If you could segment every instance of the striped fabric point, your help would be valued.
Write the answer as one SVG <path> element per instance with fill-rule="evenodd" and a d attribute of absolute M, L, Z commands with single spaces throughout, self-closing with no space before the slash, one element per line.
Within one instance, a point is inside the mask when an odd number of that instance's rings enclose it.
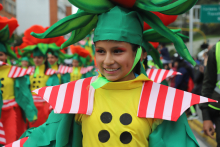
<path fill-rule="evenodd" d="M 80 71 L 81 74 L 84 74 L 90 71 L 94 68 L 93 66 L 90 66 L 86 67 L 82 67 Z"/>
<path fill-rule="evenodd" d="M 26 75 L 31 75 L 32 74 L 34 69 L 31 67 L 30 67 L 27 69 L 26 69 L 19 67 L 15 66 L 11 66 L 11 68 L 8 75 L 9 78 L 15 78 L 22 77 Z"/>
<path fill-rule="evenodd" d="M 50 104 L 53 108 L 55 113 L 69 113 L 78 114 L 76 113 L 91 115 L 93 109 L 94 93 L 94 89 L 90 84 L 98 77 L 89 77 L 91 78 L 82 79 L 75 81 L 67 83 L 61 85 L 45 87 L 38 89 L 34 90 L 33 92 L 34 92 L 41 97 Z"/>
<path fill-rule="evenodd" d="M 184 112 L 187 109 L 191 106 L 196 104 L 208 102 L 217 102 L 217 101 L 197 95 L 187 92 L 170 87 L 155 83 L 151 81 L 148 81 L 143 84 L 142 91 L 139 104 L 138 113 L 138 117 L 153 118 L 163 119 L 166 120 L 177 121 L 178 119 Z"/>
<path fill-rule="evenodd" d="M 68 66 L 60 65 L 58 71 L 57 72 L 58 74 L 62 74 L 71 73 L 73 68 Z"/>
<path fill-rule="evenodd" d="M 181 73 L 179 72 L 174 71 L 170 70 L 160 69 L 148 69 L 147 72 L 146 72 L 149 78 L 150 79 L 155 82 L 158 83 L 160 83 L 167 78 L 172 77 L 177 75 L 181 75 Z"/>
<path fill-rule="evenodd" d="M 12 143 L 5 146 L 6 147 L 23 147 L 24 143 L 27 141 L 28 137 L 24 137 L 26 138 L 23 138 Z"/>
<path fill-rule="evenodd" d="M 16 103 L 15 99 L 11 99 L 13 100 L 3 100 L 3 104 L 2 109 L 4 109 L 17 105 L 17 101 Z"/>
<path fill-rule="evenodd" d="M 1 145 L 5 145 L 6 143 L 5 133 L 3 125 L 0 119 L 0 143 Z"/>
<path fill-rule="evenodd" d="M 47 68 L 45 75 L 48 75 L 49 76 L 57 73 L 57 71 L 50 68 L 48 70 Z"/>
<path fill-rule="evenodd" d="M 0 66 L 5 65 L 7 65 L 7 63 L 0 61 Z"/>

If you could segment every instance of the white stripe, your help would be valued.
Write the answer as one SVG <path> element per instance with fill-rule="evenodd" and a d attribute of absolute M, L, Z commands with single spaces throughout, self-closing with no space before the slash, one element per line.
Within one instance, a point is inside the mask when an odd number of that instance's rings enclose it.
<path fill-rule="evenodd" d="M 2 135 L 6 135 L 5 134 L 4 130 L 0 130 L 0 134 Z"/>
<path fill-rule="evenodd" d="M 142 86 L 141 95 L 140 96 L 138 108 L 137 117 L 139 113 L 139 109 L 140 105 L 142 99 L 140 98 L 142 98 L 143 90 L 145 86 L 145 82 L 146 83 L 145 81 Z"/>
<path fill-rule="evenodd" d="M 2 106 L 2 108 L 5 108 L 16 105 L 17 104 L 14 100 L 14 102 L 12 102 Z"/>
<path fill-rule="evenodd" d="M 19 78 L 20 77 L 24 76 L 26 69 L 22 69 L 21 73 L 19 74 Z"/>
<path fill-rule="evenodd" d="M 208 102 L 208 98 L 201 96 L 200 97 L 200 103 L 204 103 Z"/>
<path fill-rule="evenodd" d="M 8 76 L 8 77 L 12 78 L 13 73 L 14 73 L 16 67 L 14 66 L 12 66 L 12 67 Z"/>
<path fill-rule="evenodd" d="M 39 89 L 36 89 L 31 92 L 33 92 L 37 94 L 39 93 Z M 34 96 L 33 94 L 32 96 Z"/>
<path fill-rule="evenodd" d="M 0 127 L 3 127 L 3 125 L 1 121 L 0 123 Z"/>
<path fill-rule="evenodd" d="M 156 106 L 159 92 L 160 88 L 160 84 L 154 83 L 153 81 L 152 89 L 150 95 L 148 104 L 146 114 L 147 117 L 149 117 L 153 118 L 154 116 Z"/>
<path fill-rule="evenodd" d="M 76 81 L 73 95 L 72 103 L 70 113 L 78 113 L 80 102 L 81 94 L 82 84 L 84 80 L 85 79 L 81 79 L 81 80 Z"/>
<path fill-rule="evenodd" d="M 188 107 L 189 109 L 190 103 L 191 105 L 192 94 L 187 92 L 184 92 L 182 104 L 181 109 L 181 115 Z"/>
<path fill-rule="evenodd" d="M 3 103 L 8 103 L 9 102 L 16 101 L 13 99 L 11 100 L 3 100 Z"/>
<path fill-rule="evenodd" d="M 0 138 L 0 142 L 6 143 L 6 139 L 1 137 Z"/>
<path fill-rule="evenodd" d="M 47 102 L 43 99 L 34 99 L 34 102 Z"/>
<path fill-rule="evenodd" d="M 12 143 L 12 147 L 20 147 L 20 140 L 16 141 Z"/>
<path fill-rule="evenodd" d="M 161 83 L 162 81 L 163 76 L 166 70 L 162 69 L 160 73 L 158 78 L 157 83 Z"/>
<path fill-rule="evenodd" d="M 158 71 L 158 69 L 154 69 L 152 76 L 149 78 L 153 81 L 154 81 L 157 73 Z"/>
<path fill-rule="evenodd" d="M 93 76 L 95 77 L 92 77 L 90 84 L 90 87 L 88 101 L 88 107 L 86 115 L 87 113 L 87 115 L 91 115 L 92 114 L 94 101 L 95 90 L 91 85 L 91 83 L 95 81 L 97 78 L 97 76 Z"/>
<path fill-rule="evenodd" d="M 39 98 L 44 99 L 40 96 L 36 95 L 32 95 L 33 97 L 33 99 L 41 99 Z"/>
<path fill-rule="evenodd" d="M 68 70 L 68 73 L 71 73 L 73 69 L 71 66 Z"/>
<path fill-rule="evenodd" d="M 148 77 L 149 75 L 149 74 L 152 69 L 148 69 L 146 73 L 147 73 Z"/>
<path fill-rule="evenodd" d="M 163 115 L 163 119 L 170 120 L 171 120 L 171 117 L 173 106 L 175 96 L 176 90 L 175 88 L 168 87 L 168 89 L 165 103 L 164 108 Z"/>
<path fill-rule="evenodd" d="M 177 71 L 176 75 L 182 75 L 182 73 L 178 72 Z"/>
<path fill-rule="evenodd" d="M 47 69 L 46 75 L 49 75 L 50 74 L 50 70 L 52 69 Z"/>
<path fill-rule="evenodd" d="M 48 86 L 45 90 L 45 94 L 44 92 L 43 99 L 46 100 L 49 104 L 49 99 L 51 94 L 52 88 L 52 86 L 49 87 Z"/>
<path fill-rule="evenodd" d="M 64 100 L 66 93 L 68 83 L 64 84 L 60 85 L 60 86 L 57 97 L 56 104 L 54 110 L 56 110 L 57 113 L 60 113 L 62 110 L 64 102 Z"/>

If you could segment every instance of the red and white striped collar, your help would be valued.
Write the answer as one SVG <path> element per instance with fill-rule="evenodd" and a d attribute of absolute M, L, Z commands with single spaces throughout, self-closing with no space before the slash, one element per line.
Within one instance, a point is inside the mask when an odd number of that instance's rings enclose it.
<path fill-rule="evenodd" d="M 7 63 L 0 61 L 0 66 L 7 65 L 9 65 Z"/>
<path fill-rule="evenodd" d="M 60 65 L 58 71 L 57 72 L 58 74 L 62 74 L 71 73 L 73 69 L 73 67 L 66 66 L 62 65 Z M 83 74 L 84 74 L 90 71 L 95 67 L 93 66 L 89 66 L 87 67 L 83 67 L 80 69 L 80 73 Z"/>
<path fill-rule="evenodd" d="M 147 81 L 143 83 L 142 91 L 140 98 L 137 116 L 139 117 L 152 118 L 157 118 L 166 120 L 177 121 L 178 119 L 185 110 L 191 106 L 196 104 L 208 102 L 217 102 L 214 100 L 210 99 L 190 93 L 156 83 L 152 81 Z M 89 77 L 91 78 L 82 79 L 68 83 L 56 86 L 45 87 L 32 91 L 40 96 L 50 104 L 53 108 L 55 113 L 62 113 L 81 114 L 92 115 L 93 108 L 95 89 L 90 85 L 98 77 Z"/>

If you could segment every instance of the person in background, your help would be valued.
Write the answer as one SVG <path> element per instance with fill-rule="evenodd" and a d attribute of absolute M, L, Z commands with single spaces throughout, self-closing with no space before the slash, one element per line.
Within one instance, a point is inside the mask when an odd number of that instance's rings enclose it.
<path fill-rule="evenodd" d="M 217 43 L 217 44 L 213 46 L 211 50 L 209 50 L 208 55 L 207 65 L 205 69 L 204 76 L 202 91 L 202 96 L 207 96 L 213 99 L 220 101 L 220 53 L 220 42 Z M 217 147 L 220 147 L 220 103 L 215 103 L 217 104 L 211 103 L 207 104 L 200 104 L 200 108 L 202 111 L 203 121 L 203 125 L 204 133 L 212 138 L 213 138 L 214 132 L 216 132 L 217 136 L 216 134 Z M 215 129 L 213 124 L 217 125 L 216 126 L 216 129 Z"/>

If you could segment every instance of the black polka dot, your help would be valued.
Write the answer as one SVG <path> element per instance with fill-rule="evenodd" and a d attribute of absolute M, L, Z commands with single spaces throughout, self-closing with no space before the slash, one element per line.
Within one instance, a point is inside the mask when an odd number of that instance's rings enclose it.
<path fill-rule="evenodd" d="M 36 87 L 39 88 L 39 86 Z"/>
<path fill-rule="evenodd" d="M 38 77 L 41 78 L 41 76 Z"/>
<path fill-rule="evenodd" d="M 37 82 L 40 83 L 40 81 Z"/>
<path fill-rule="evenodd" d="M 33 84 L 37 83 L 35 82 L 37 81 L 33 81 Z"/>
<path fill-rule="evenodd" d="M 1 78 L 1 81 L 5 80 L 3 79 L 5 78 Z"/>
<path fill-rule="evenodd" d="M 2 87 L 4 87 L 3 83 L 1 86 Z"/>
<path fill-rule="evenodd" d="M 127 144 L 131 142 L 132 138 L 132 135 L 128 132 L 123 132 L 120 136 L 120 140 L 123 144 Z"/>
<path fill-rule="evenodd" d="M 110 133 L 106 130 L 101 130 L 98 135 L 99 141 L 103 143 L 107 142 L 108 141 L 110 137 Z"/>
<path fill-rule="evenodd" d="M 3 93 L 3 91 L 1 90 L 2 95 Z"/>
<path fill-rule="evenodd" d="M 110 123 L 112 119 L 112 117 L 111 113 L 107 112 L 103 112 L 100 117 L 101 121 L 104 123 Z"/>
<path fill-rule="evenodd" d="M 129 125 L 132 121 L 132 116 L 130 114 L 126 113 L 124 114 L 122 114 L 120 118 L 120 122 L 124 125 Z"/>
<path fill-rule="evenodd" d="M 35 88 L 35 86 L 32 87 Z"/>

